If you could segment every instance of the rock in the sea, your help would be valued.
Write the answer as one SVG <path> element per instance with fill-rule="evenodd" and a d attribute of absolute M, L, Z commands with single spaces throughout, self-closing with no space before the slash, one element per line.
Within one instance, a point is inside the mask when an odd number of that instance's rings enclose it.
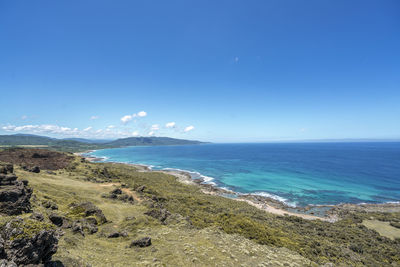
<path fill-rule="evenodd" d="M 18 215 L 24 212 L 29 212 L 31 208 L 30 200 L 32 193 L 32 189 L 27 186 L 29 182 L 25 181 L 17 181 L 17 176 L 12 173 L 13 169 L 13 166 L 9 164 L 2 164 L 0 167 L 0 213 L 11 215 Z"/>
<path fill-rule="evenodd" d="M 149 237 L 145 237 L 137 240 L 132 241 L 130 245 L 130 247 L 136 246 L 139 247 L 146 247 L 151 245 L 151 238 Z"/>
<path fill-rule="evenodd" d="M 23 266 L 31 264 L 35 264 L 46 263 L 50 261 L 52 256 L 57 251 L 58 237 L 56 230 L 52 225 L 34 220 L 18 218 L 14 218 L 4 225 L 1 229 L 0 236 L 1 236 L 0 241 L 2 249 L 2 258 L 10 264 L 14 263 L 19 266 Z M 16 266 L 14 265 L 4 265 L 7 266 Z"/>

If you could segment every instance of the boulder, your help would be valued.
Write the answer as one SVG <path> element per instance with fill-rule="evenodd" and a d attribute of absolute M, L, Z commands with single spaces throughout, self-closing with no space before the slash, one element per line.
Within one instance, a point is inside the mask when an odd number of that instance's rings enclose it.
<path fill-rule="evenodd" d="M 119 188 L 117 188 L 113 190 L 112 189 L 111 194 L 118 194 L 116 195 L 122 194 L 122 190 Z"/>
<path fill-rule="evenodd" d="M 55 213 L 51 213 L 49 216 L 49 220 L 55 225 L 59 227 L 63 226 L 65 219 L 64 217 L 60 215 Z"/>
<path fill-rule="evenodd" d="M 31 170 L 28 171 L 35 173 L 40 173 L 40 168 L 37 166 L 35 166 L 29 169 Z"/>
<path fill-rule="evenodd" d="M 106 237 L 111 238 L 117 238 L 121 236 L 122 235 L 118 232 L 113 232 L 111 233 Z"/>
<path fill-rule="evenodd" d="M 151 238 L 149 237 L 145 237 L 137 240 L 132 241 L 130 245 L 130 247 L 135 247 L 133 246 L 140 247 L 146 247 L 151 245 Z"/>
<path fill-rule="evenodd" d="M 11 220 L 3 226 L 0 233 L 3 250 L 3 258 L 8 262 L 6 266 L 10 266 L 35 264 L 46 263 L 50 261 L 52 256 L 57 250 L 57 246 L 59 237 L 55 229 L 52 225 L 34 220 L 24 219 L 18 217 Z M 13 262 L 17 265 L 12 265 Z"/>

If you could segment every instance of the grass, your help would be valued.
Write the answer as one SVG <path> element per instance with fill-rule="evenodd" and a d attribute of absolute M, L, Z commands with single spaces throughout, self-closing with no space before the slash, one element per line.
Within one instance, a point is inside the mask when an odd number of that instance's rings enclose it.
<path fill-rule="evenodd" d="M 339 266 L 391 266 L 400 263 L 400 239 L 393 236 L 389 237 L 370 227 L 366 227 L 365 221 L 372 218 L 388 225 L 400 222 L 400 213 L 364 212 L 347 213 L 342 220 L 335 223 L 305 220 L 297 217 L 273 215 L 260 210 L 246 203 L 202 193 L 199 187 L 178 182 L 174 176 L 158 172 L 140 172 L 135 167 L 122 164 L 81 162 L 77 157 L 66 169 L 56 171 L 56 175 L 42 172 L 38 174 L 26 172 L 16 167 L 16 172 L 20 179 L 28 179 L 34 190 L 34 210 L 47 214 L 51 213 L 41 203 L 50 200 L 56 203 L 59 208 L 58 212 L 66 216 L 71 212 L 69 205 L 73 202 L 92 202 L 104 212 L 108 222 L 99 226 L 98 233 L 84 237 L 66 229 L 55 258 L 63 261 L 66 266 L 81 266 L 85 264 L 96 266 L 183 266 L 261 266 L 278 266 L 283 263 L 292 266 L 305 266 L 318 264 L 333 263 Z M 135 196 L 134 205 L 114 199 L 101 197 L 114 189 L 123 185 L 123 191 Z M 152 237 L 153 246 L 145 248 L 128 248 L 131 240 L 145 236 Z M 164 223 L 144 214 L 153 209 L 166 209 L 171 214 Z M 111 239 L 105 237 L 113 231 L 126 231 L 130 237 Z M 146 186 L 142 192 L 136 191 L 140 186 Z"/>
<path fill-rule="evenodd" d="M 382 236 L 389 238 L 393 240 L 398 239 L 400 239 L 400 229 L 399 229 L 395 227 L 391 226 L 390 222 L 381 221 L 377 220 L 365 220 L 361 223 L 368 228 L 376 231 Z"/>
<path fill-rule="evenodd" d="M 42 207 L 40 203 L 50 200 L 56 203 L 59 208 L 58 213 L 68 216 L 70 210 L 69 205 L 73 202 L 90 201 L 102 210 L 109 222 L 99 226 L 99 232 L 93 235 L 88 234 L 84 237 L 65 229 L 65 234 L 60 241 L 58 252 L 53 258 L 61 260 L 67 266 L 80 266 L 88 264 L 95 266 L 237 266 L 263 266 L 262 263 L 276 265 L 285 263 L 289 266 L 311 266 L 311 261 L 290 250 L 258 244 L 241 235 L 236 234 L 232 235 L 226 233 L 213 225 L 200 229 L 192 225 L 188 219 L 177 213 L 173 213 L 168 220 L 168 224 L 164 225 L 156 219 L 143 214 L 150 209 L 145 196 L 150 194 L 148 190 L 142 196 L 130 189 L 146 181 L 140 179 L 131 183 L 127 189 L 138 195 L 142 202 L 136 201 L 134 205 L 116 200 L 101 198 L 102 194 L 108 193 L 122 182 L 114 176 L 111 182 L 99 183 L 88 181 L 93 176 L 100 180 L 109 180 L 100 175 L 102 166 L 89 163 L 82 164 L 78 163 L 74 170 L 60 170 L 53 175 L 42 172 L 38 174 L 25 172 L 17 167 L 16 172 L 20 179 L 27 179 L 34 190 L 34 210 L 47 214 L 51 212 Z M 131 241 L 145 236 L 152 237 L 152 246 L 145 248 L 128 248 Z M 129 233 L 128 237 L 111 239 L 106 237 L 112 231 L 125 231 Z M 157 179 L 173 182 L 174 178 L 166 175 L 156 174 Z M 138 174 L 133 168 L 129 168 L 129 172 Z M 147 175 L 142 179 L 148 179 Z"/>

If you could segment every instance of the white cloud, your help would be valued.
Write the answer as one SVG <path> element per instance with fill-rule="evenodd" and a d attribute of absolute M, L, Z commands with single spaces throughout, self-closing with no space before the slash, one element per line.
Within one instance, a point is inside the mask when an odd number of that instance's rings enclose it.
<path fill-rule="evenodd" d="M 107 129 L 114 129 L 116 127 L 114 125 L 111 125 L 107 126 Z"/>
<path fill-rule="evenodd" d="M 86 128 L 82 131 L 86 132 L 91 130 L 93 128 L 91 126 Z"/>
<path fill-rule="evenodd" d="M 138 136 L 140 134 L 136 131 L 134 131 L 133 133 L 132 131 L 132 136 Z"/>
<path fill-rule="evenodd" d="M 133 119 L 133 115 L 126 115 L 124 116 L 120 119 L 123 124 L 125 124 L 132 120 Z"/>
<path fill-rule="evenodd" d="M 165 127 L 168 128 L 173 128 L 177 125 L 176 124 L 175 122 L 170 122 L 166 123 Z"/>
<path fill-rule="evenodd" d="M 149 136 L 153 136 L 154 135 L 154 131 L 150 131 L 148 134 Z"/>
<path fill-rule="evenodd" d="M 90 120 L 94 120 L 99 119 L 99 116 L 92 116 L 91 115 Z"/>
<path fill-rule="evenodd" d="M 135 114 L 130 115 L 126 115 L 124 116 L 120 119 L 123 124 L 126 124 L 134 118 L 137 117 L 143 117 L 147 116 L 147 113 L 145 111 L 141 111 Z"/>
<path fill-rule="evenodd" d="M 188 132 L 194 130 L 195 127 L 193 126 L 189 126 L 185 128 L 184 131 L 184 132 Z"/>
<path fill-rule="evenodd" d="M 151 130 L 154 131 L 160 130 L 159 129 L 159 125 L 157 124 L 155 124 L 151 126 Z"/>
<path fill-rule="evenodd" d="M 76 134 L 80 131 L 76 128 L 72 129 L 68 127 L 64 127 L 56 125 L 53 125 L 45 124 L 43 125 L 28 125 L 18 126 L 12 125 L 4 126 L 1 128 L 5 131 L 12 132 L 23 132 L 44 133 L 63 134 L 70 135 Z"/>
<path fill-rule="evenodd" d="M 147 113 L 145 111 L 141 111 L 136 114 L 138 117 L 143 117 L 147 116 Z"/>

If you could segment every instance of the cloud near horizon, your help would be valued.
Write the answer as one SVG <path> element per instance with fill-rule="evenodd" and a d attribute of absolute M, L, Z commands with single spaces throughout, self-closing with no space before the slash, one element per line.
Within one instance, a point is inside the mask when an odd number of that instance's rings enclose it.
<path fill-rule="evenodd" d="M 193 130 L 194 130 L 195 127 L 191 125 L 191 126 L 186 127 L 184 130 L 184 132 L 189 132 Z"/>
<path fill-rule="evenodd" d="M 174 122 L 169 122 L 165 124 L 165 127 L 168 128 L 175 128 L 176 127 L 176 123 Z"/>
<path fill-rule="evenodd" d="M 132 120 L 133 118 L 138 117 L 145 117 L 147 116 L 147 112 L 143 111 L 140 111 L 140 112 L 130 115 L 126 115 L 124 116 L 120 119 L 123 124 L 126 124 Z"/>

